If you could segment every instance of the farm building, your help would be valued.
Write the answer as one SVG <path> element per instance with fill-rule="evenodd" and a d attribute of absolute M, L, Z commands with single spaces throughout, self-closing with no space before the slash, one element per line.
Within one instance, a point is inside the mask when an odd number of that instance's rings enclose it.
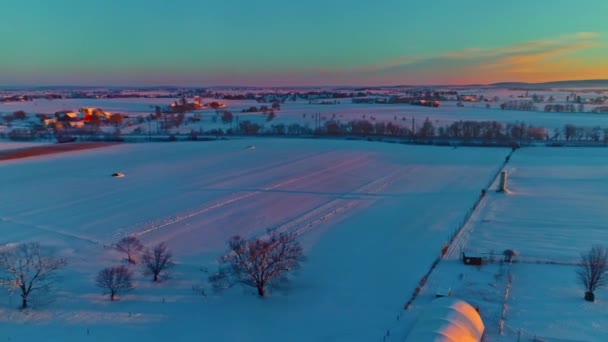
<path fill-rule="evenodd" d="M 481 266 L 483 263 L 483 257 L 479 255 L 467 254 L 466 255 L 463 251 L 462 254 L 462 258 L 461 258 L 464 264 L 468 265 Z"/>
<path fill-rule="evenodd" d="M 443 297 L 433 300 L 431 303 L 422 313 L 417 320 L 413 328 L 405 341 L 408 342 L 480 342 L 482 338 L 485 328 L 481 317 L 475 308 L 463 301 L 452 297 Z"/>

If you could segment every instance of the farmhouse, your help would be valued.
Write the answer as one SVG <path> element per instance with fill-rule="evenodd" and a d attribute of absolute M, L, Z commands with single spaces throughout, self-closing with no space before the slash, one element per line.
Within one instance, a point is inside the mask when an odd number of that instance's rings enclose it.
<path fill-rule="evenodd" d="M 55 112 L 55 117 L 61 121 L 67 121 L 74 120 L 78 119 L 78 113 L 76 112 L 71 111 L 67 111 L 63 110 L 65 111 L 59 111 Z"/>
<path fill-rule="evenodd" d="M 100 109 L 91 107 L 84 107 L 79 109 L 79 111 L 82 115 L 84 121 L 90 121 L 93 116 L 97 116 L 101 118 L 108 119 L 110 118 L 112 114 L 110 112 L 106 112 Z"/>
<path fill-rule="evenodd" d="M 475 308 L 463 301 L 452 297 L 443 297 L 433 300 L 418 318 L 413 328 L 405 340 L 407 342 L 480 342 L 483 336 L 485 327 L 481 317 Z"/>

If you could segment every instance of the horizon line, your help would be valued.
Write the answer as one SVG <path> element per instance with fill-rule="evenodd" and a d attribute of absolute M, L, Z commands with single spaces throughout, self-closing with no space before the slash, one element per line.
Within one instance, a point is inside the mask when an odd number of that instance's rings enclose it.
<path fill-rule="evenodd" d="M 88 85 L 59 84 L 45 85 L 16 85 L 0 84 L 0 88 L 285 88 L 289 89 L 298 88 L 388 88 L 411 87 L 450 87 L 495 86 L 512 84 L 531 85 L 539 85 L 574 82 L 578 83 L 591 82 L 608 82 L 608 79 L 597 79 L 569 80 L 565 80 L 538 82 L 504 81 L 489 83 L 455 84 L 410 84 L 388 85 L 296 85 L 273 86 L 261 85 L 160 85 Z"/>

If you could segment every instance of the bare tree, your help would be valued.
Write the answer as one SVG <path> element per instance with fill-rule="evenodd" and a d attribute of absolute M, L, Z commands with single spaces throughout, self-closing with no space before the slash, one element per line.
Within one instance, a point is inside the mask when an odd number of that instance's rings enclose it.
<path fill-rule="evenodd" d="M 132 281 L 133 274 L 126 266 L 120 265 L 122 266 L 109 267 L 104 269 L 99 272 L 96 278 L 96 285 L 104 290 L 104 294 L 109 294 L 112 301 L 114 301 L 116 295 L 132 290 L 134 288 Z"/>
<path fill-rule="evenodd" d="M 221 266 L 219 272 L 209 278 L 216 290 L 232 286 L 237 283 L 256 288 L 260 297 L 266 296 L 268 285 L 276 281 L 284 278 L 286 274 L 298 267 L 302 258 L 302 249 L 299 242 L 295 240 L 295 234 L 279 233 L 272 233 L 267 237 L 258 239 L 248 242 L 239 236 L 235 236 L 228 241 L 229 253 L 219 258 Z"/>
<path fill-rule="evenodd" d="M 135 254 L 141 252 L 144 247 L 140 241 L 134 236 L 127 236 L 120 240 L 116 245 L 116 249 L 120 252 L 126 254 L 128 262 L 132 264 L 136 263 L 135 259 L 133 258 Z"/>
<path fill-rule="evenodd" d="M 11 250 L 0 253 L 0 284 L 7 287 L 15 289 L 19 292 L 22 299 L 21 309 L 27 309 L 32 293 L 36 293 L 48 291 L 54 283 L 56 271 L 60 269 L 66 265 L 66 260 L 49 255 L 45 255 L 37 243 L 22 244 Z"/>
<path fill-rule="evenodd" d="M 155 282 L 158 281 L 161 274 L 166 272 L 169 268 L 173 266 L 172 253 L 168 249 L 165 243 L 163 242 L 154 247 L 152 250 L 148 249 L 144 252 L 142 259 L 143 260 L 144 272 L 145 275 L 152 275 Z"/>
<path fill-rule="evenodd" d="M 595 298 L 594 291 L 606 285 L 608 280 L 607 274 L 608 272 L 608 250 L 606 247 L 595 245 L 586 253 L 581 253 L 581 262 L 577 273 L 582 284 L 585 288 L 585 299 L 589 301 L 594 301 Z"/>

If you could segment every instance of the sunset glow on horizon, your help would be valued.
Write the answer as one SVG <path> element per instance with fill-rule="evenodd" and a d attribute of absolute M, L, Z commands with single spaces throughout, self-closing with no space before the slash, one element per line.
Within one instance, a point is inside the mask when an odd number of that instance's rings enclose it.
<path fill-rule="evenodd" d="M 25 0 L 3 4 L 0 14 L 0 29 L 4 33 L 0 39 L 0 85 L 173 85 L 206 86 L 214 85 L 281 86 L 438 84 L 483 84 L 508 81 L 531 82 L 589 79 L 608 79 L 608 24 L 605 20 L 608 4 L 605 0 L 583 0 L 578 2 L 555 0 L 550 2 L 515 0 L 506 3 L 475 0 L 459 1 L 439 0 L 432 3 L 389 0 L 378 3 L 345 0 L 293 2 L 270 0 L 253 2 L 246 0 L 209 1 L 183 0 L 177 1 L 147 0 L 118 1 Z"/>

